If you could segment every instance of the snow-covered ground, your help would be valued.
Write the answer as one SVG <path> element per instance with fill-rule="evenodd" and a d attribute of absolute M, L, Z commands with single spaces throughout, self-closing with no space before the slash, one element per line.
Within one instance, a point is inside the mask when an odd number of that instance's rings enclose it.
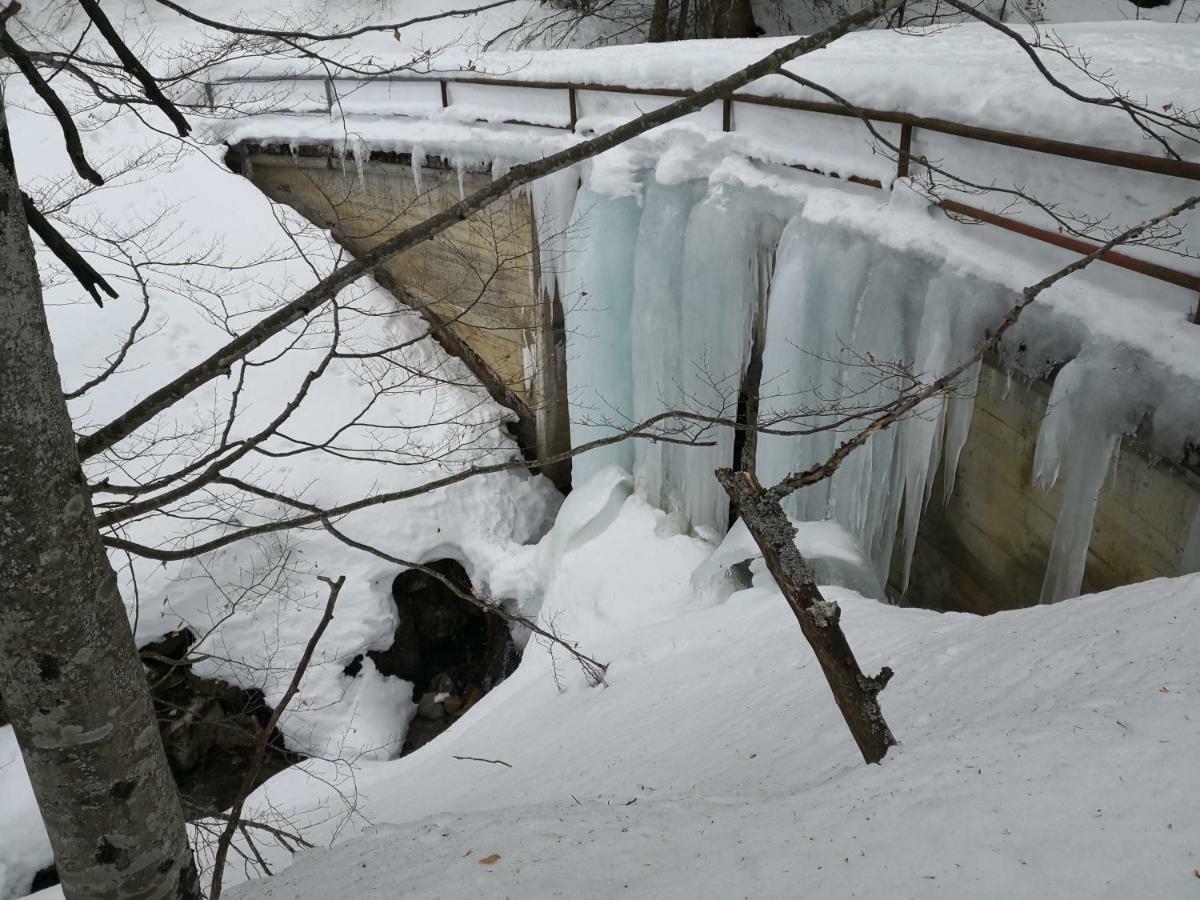
<path fill-rule="evenodd" d="M 1059 604 L 981 618 L 890 607 L 837 587 L 826 592 L 844 607 L 843 625 L 866 671 L 890 664 L 897 671 L 881 702 L 900 743 L 878 767 L 863 765 L 791 613 L 769 580 L 731 593 L 694 591 L 690 573 L 710 548 L 671 530 L 663 515 L 631 496 L 629 480 L 610 469 L 566 502 L 554 531 L 527 557 L 546 584 L 546 607 L 581 647 L 610 663 L 607 687 L 589 688 L 560 652 L 558 692 L 547 653 L 532 646 L 517 672 L 436 742 L 399 761 L 363 764 L 353 784 L 354 815 L 342 804 L 349 780 L 311 761 L 283 774 L 258 791 L 253 807 L 293 821 L 319 845 L 335 839 L 333 851 L 304 853 L 283 873 L 233 893 L 237 898 L 413 897 L 789 897 L 1191 897 L 1200 865 L 1200 814 L 1193 800 L 1200 783 L 1200 656 L 1200 576 L 1161 580 Z"/>

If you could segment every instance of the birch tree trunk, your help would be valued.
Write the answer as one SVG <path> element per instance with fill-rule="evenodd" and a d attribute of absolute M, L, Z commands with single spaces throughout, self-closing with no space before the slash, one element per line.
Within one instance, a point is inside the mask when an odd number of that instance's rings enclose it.
<path fill-rule="evenodd" d="M 187 842 L 180 805 L 155 722 L 151 701 L 115 576 L 101 543 L 52 347 L 0 93 L 0 688 L 49 834 L 66 898 L 94 900 L 200 897 L 195 866 Z"/>

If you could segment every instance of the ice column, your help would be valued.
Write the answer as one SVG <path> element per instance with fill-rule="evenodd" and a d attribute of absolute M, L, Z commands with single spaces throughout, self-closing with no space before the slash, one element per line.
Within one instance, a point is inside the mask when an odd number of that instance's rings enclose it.
<path fill-rule="evenodd" d="M 681 401 L 688 410 L 729 420 L 736 416 L 738 397 L 750 350 L 752 327 L 766 288 L 780 224 L 755 205 L 755 196 L 718 184 L 691 212 L 684 241 L 678 377 Z M 727 426 L 711 426 L 701 437 L 712 446 L 690 447 L 667 445 L 664 449 L 664 467 L 679 490 L 685 519 L 695 529 L 721 535 L 728 525 L 728 499 L 714 477 L 714 469 L 732 464 L 735 431 Z"/>
<path fill-rule="evenodd" d="M 688 218 L 707 186 L 701 181 L 668 186 L 653 182 L 647 190 L 634 257 L 635 279 L 632 318 L 633 414 L 636 421 L 644 421 L 657 414 L 683 405 L 679 390 L 681 351 L 681 315 L 684 247 Z M 636 490 L 646 501 L 667 511 L 677 511 L 683 506 L 677 488 L 678 473 L 667 472 L 666 444 L 642 440 L 634 441 Z"/>
<path fill-rule="evenodd" d="M 1122 435 L 1133 432 L 1152 400 L 1147 395 L 1151 379 L 1138 377 L 1137 371 L 1149 368 L 1128 349 L 1103 345 L 1085 345 L 1079 356 L 1067 364 L 1056 377 L 1038 439 L 1034 464 L 1034 477 L 1039 486 L 1048 490 L 1060 476 L 1064 479 L 1063 493 L 1041 595 L 1041 603 L 1052 603 L 1080 594 L 1099 493 Z"/>
<path fill-rule="evenodd" d="M 630 335 L 634 277 L 632 264 L 642 209 L 637 198 L 600 196 L 584 186 L 577 195 L 566 238 L 564 293 L 572 447 L 576 447 L 620 432 L 633 424 L 632 353 Z M 572 481 L 581 485 L 599 469 L 614 464 L 633 470 L 633 445 L 628 439 L 574 457 Z"/>
<path fill-rule="evenodd" d="M 869 272 L 871 246 L 867 240 L 840 227 L 815 225 L 798 216 L 790 221 L 780 241 L 769 304 L 767 336 L 764 352 L 760 415 L 768 421 L 780 418 L 779 429 L 800 430 L 820 427 L 831 419 L 820 411 L 839 399 L 844 347 L 851 337 L 860 296 Z M 836 446 L 837 434 L 827 431 L 806 436 L 760 435 L 757 460 L 759 479 L 768 485 L 792 471 L 802 471 L 828 458 Z M 800 520 L 818 520 L 826 518 L 830 483 L 826 481 L 789 495 L 784 504 L 789 515 Z"/>

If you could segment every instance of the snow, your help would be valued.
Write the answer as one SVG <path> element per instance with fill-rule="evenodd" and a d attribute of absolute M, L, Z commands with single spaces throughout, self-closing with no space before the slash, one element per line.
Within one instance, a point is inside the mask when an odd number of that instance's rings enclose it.
<path fill-rule="evenodd" d="M 93 116 L 82 136 L 86 151 L 111 177 L 107 185 L 72 202 L 59 224 L 117 286 L 122 296 L 98 310 L 69 277 L 47 278 L 46 302 L 64 385 L 73 389 L 101 371 L 143 309 L 132 266 L 137 263 L 146 277 L 150 316 L 119 373 L 71 404 L 78 429 L 91 431 L 202 359 L 239 331 L 298 294 L 336 265 L 342 253 L 324 233 L 268 200 L 247 181 L 224 168 L 221 147 L 164 139 L 127 112 L 108 118 Z M 263 535 L 184 562 L 163 563 L 111 554 L 140 645 L 186 624 L 199 636 L 197 673 L 263 689 L 271 704 L 280 698 L 324 605 L 325 589 L 316 576 L 348 576 L 336 615 L 294 702 L 279 724 L 289 746 L 312 755 L 397 756 L 412 712 L 411 685 L 365 666 L 355 679 L 341 671 L 355 655 L 389 646 L 396 624 L 389 586 L 399 567 L 345 546 L 318 527 Z M 425 337 L 423 323 L 366 280 L 340 294 L 342 349 L 366 352 L 416 338 L 395 369 L 370 361 L 335 360 L 281 429 L 289 439 L 275 438 L 264 447 L 282 457 L 247 456 L 228 473 L 324 507 L 421 485 L 470 465 L 515 461 L 519 451 L 501 425 L 511 415 L 475 386 L 463 367 Z M 561 498 L 548 482 L 516 468 L 338 519 L 338 528 L 350 536 L 415 563 L 450 556 L 462 562 L 482 590 L 513 549 L 542 536 Z M 172 472 L 212 449 L 238 385 L 237 369 L 190 396 L 87 468 L 92 479 L 126 483 Z M 250 355 L 231 439 L 247 439 L 276 417 L 329 348 L 332 320 L 328 308 Z M 215 485 L 194 499 L 169 507 L 174 516 L 142 518 L 123 527 L 123 537 L 171 550 L 217 538 L 231 527 L 263 524 L 296 514 L 285 506 Z M 72 191 L 60 130 L 16 82 L 6 96 L 18 170 L 30 195 L 56 205 Z M 323 442 L 337 434 L 336 452 L 304 451 L 298 441 Z M 46 272 L 58 273 L 47 254 Z"/>
<path fill-rule="evenodd" d="M 984 25 L 969 24 L 915 32 L 863 31 L 847 35 L 830 46 L 788 64 L 789 71 L 830 88 L 857 106 L 894 111 L 1157 155 L 1157 148 L 1119 111 L 1082 105 L 1048 84 L 1012 40 Z M 438 57 L 438 73 L 460 78 L 489 77 L 519 82 L 564 82 L 644 88 L 701 89 L 761 58 L 792 38 L 673 42 L 667 51 L 650 43 L 598 48 L 458 54 L 451 50 Z M 1132 97 L 1156 110 L 1169 103 L 1181 110 L 1195 109 L 1199 63 L 1193 51 L 1200 25 L 1141 22 L 1061 24 L 1042 34 L 1045 41 L 1055 38 L 1089 56 L 1092 72 L 1109 75 Z M 477 100 L 467 104 L 470 115 L 486 110 L 495 118 L 510 117 L 547 124 L 566 125 L 566 101 L 560 92 L 556 113 L 544 92 L 468 85 Z M 581 119 L 627 119 L 655 107 L 655 98 L 586 91 L 579 94 Z M 829 102 L 828 97 L 780 76 L 768 76 L 744 88 L 745 93 Z M 1044 53 L 1046 63 L 1055 76 L 1088 95 L 1107 96 L 1107 90 L 1054 53 Z M 296 63 L 254 60 L 255 77 L 286 79 L 296 73 Z M 250 86 L 236 83 L 239 69 L 231 65 L 215 74 L 236 81 L 217 90 L 237 90 L 243 97 Z M 430 90 L 433 85 L 413 85 L 401 91 L 392 86 L 393 98 Z M 1178 149 L 1188 158 L 1200 159 L 1200 149 L 1183 141 Z M 380 98 L 374 112 L 397 112 L 392 99 Z M 1040 33 L 1026 25 L 1014 28 L 1029 39 Z M 778 109 L 763 113 L 778 120 Z"/>
<path fill-rule="evenodd" d="M 1197 712 L 1200 576 L 1155 581 L 1067 602 L 981 618 L 890 607 L 835 587 L 824 591 L 844 609 L 842 624 L 866 671 L 888 664 L 897 672 L 881 701 L 900 742 L 880 766 L 863 766 L 786 603 L 767 581 L 720 599 L 696 597 L 688 573 L 710 548 L 669 528 L 668 518 L 629 493 L 628 479 L 609 469 L 571 498 L 546 541 L 556 547 L 541 619 L 556 619 L 581 648 L 609 662 L 606 687 L 589 688 L 558 653 L 559 693 L 545 649 L 531 647 L 517 672 L 436 742 L 396 762 L 363 762 L 354 781 L 356 812 L 349 818 L 315 761 L 287 771 L 259 790 L 251 807 L 313 824 L 304 833 L 333 850 L 308 852 L 275 878 L 236 889 L 231 897 L 305 900 L 350 891 L 364 898 L 392 896 L 399 880 L 413 896 L 722 896 L 887 896 L 1057 897 L 1189 896 L 1199 863 L 1195 757 L 1200 748 Z M 501 759 L 512 768 L 453 757 Z M 613 515 L 614 490 L 625 497 Z"/>
<path fill-rule="evenodd" d="M 53 863 L 53 854 L 11 726 L 0 726 L 0 898 L 8 899 L 21 896 L 26 892 L 36 872 Z"/>

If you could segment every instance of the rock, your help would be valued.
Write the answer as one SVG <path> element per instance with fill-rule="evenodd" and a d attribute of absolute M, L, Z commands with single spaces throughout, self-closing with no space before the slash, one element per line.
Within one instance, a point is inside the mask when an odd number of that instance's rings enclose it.
<path fill-rule="evenodd" d="M 437 695 L 433 693 L 427 693 L 423 695 L 418 704 L 417 715 L 425 719 L 432 720 L 439 720 L 445 717 L 445 710 L 442 703 L 437 701 Z"/>
<path fill-rule="evenodd" d="M 140 653 L 147 674 L 164 748 L 189 818 L 220 812 L 232 803 L 256 750 L 262 728 L 272 713 L 259 689 L 243 689 L 215 679 L 202 678 L 193 672 L 187 657 L 195 637 L 185 628 L 141 648 Z M 257 778 L 256 785 L 299 760 L 299 756 L 287 750 L 277 730 L 271 736 L 267 756 Z"/>

